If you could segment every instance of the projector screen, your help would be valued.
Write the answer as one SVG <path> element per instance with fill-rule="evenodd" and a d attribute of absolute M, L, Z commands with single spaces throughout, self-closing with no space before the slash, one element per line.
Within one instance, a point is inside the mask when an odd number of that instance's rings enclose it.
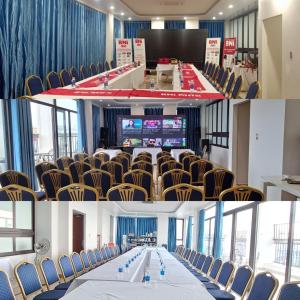
<path fill-rule="evenodd" d="M 206 40 L 208 36 L 208 30 L 204 29 L 187 29 L 177 30 L 169 29 L 159 30 L 138 30 L 138 38 L 145 38 L 147 65 L 147 67 L 151 67 L 155 66 L 159 58 L 176 58 L 186 62 L 192 63 L 201 68 L 205 60 Z"/>
<path fill-rule="evenodd" d="M 186 129 L 187 125 L 185 116 L 159 116 L 117 116 L 117 142 L 119 146 L 124 147 L 170 147 L 174 148 L 181 147 L 186 147 Z"/>

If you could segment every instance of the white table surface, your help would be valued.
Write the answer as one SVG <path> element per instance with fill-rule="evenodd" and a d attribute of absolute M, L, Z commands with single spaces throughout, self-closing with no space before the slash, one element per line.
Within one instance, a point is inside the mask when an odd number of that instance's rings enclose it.
<path fill-rule="evenodd" d="M 152 154 L 152 164 L 157 164 L 157 160 L 156 155 L 163 150 L 161 149 L 163 148 L 134 148 L 133 151 L 133 159 L 136 158 L 139 153 L 144 152 L 148 152 Z"/>
<path fill-rule="evenodd" d="M 110 157 L 110 159 L 117 156 L 120 153 L 122 153 L 122 151 L 118 149 L 114 150 L 115 149 L 96 149 L 96 150 L 94 154 L 94 155 L 100 152 L 102 152 L 108 154 Z"/>
<path fill-rule="evenodd" d="M 171 152 L 170 151 L 172 157 L 175 158 L 176 161 L 179 161 L 179 155 L 184 152 L 190 152 L 194 154 L 196 153 L 193 150 L 189 149 L 172 149 Z"/>

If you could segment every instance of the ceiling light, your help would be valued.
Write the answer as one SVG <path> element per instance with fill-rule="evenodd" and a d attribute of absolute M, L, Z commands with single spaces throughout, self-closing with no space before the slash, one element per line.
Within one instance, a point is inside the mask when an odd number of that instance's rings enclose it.
<path fill-rule="evenodd" d="M 109 104 L 106 106 L 110 107 L 112 105 Z"/>
<path fill-rule="evenodd" d="M 116 8 L 114 6 L 110 6 L 110 9 L 113 10 Z"/>
<path fill-rule="evenodd" d="M 187 20 L 187 17 L 184 17 L 184 20 Z"/>
<path fill-rule="evenodd" d="M 129 21 L 133 19 L 131 18 L 130 16 L 128 19 Z"/>
<path fill-rule="evenodd" d="M 126 14 L 123 12 L 121 12 L 121 16 L 124 16 Z"/>
<path fill-rule="evenodd" d="M 216 20 L 216 17 L 215 16 L 211 19 Z"/>
<path fill-rule="evenodd" d="M 156 17 L 156 20 L 160 20 L 160 17 Z"/>
<path fill-rule="evenodd" d="M 235 6 L 231 4 L 227 7 L 230 9 L 231 9 Z"/>
<path fill-rule="evenodd" d="M 220 13 L 219 11 L 219 15 L 223 15 L 223 14 L 222 10 Z"/>

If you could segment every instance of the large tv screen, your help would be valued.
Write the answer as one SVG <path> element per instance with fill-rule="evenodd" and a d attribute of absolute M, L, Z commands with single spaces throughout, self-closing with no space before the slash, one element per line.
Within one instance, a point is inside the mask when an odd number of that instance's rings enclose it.
<path fill-rule="evenodd" d="M 186 147 L 186 118 L 184 115 L 172 116 L 159 116 L 117 116 L 117 142 L 119 146 L 124 147 L 168 147 L 177 148 Z"/>

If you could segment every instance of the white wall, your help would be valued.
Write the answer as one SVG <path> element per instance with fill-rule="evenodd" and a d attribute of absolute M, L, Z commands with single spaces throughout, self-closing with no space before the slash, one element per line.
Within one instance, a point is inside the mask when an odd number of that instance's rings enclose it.
<path fill-rule="evenodd" d="M 112 241 L 110 239 L 112 228 L 110 228 L 111 224 L 110 219 L 111 215 L 112 215 L 110 211 L 102 206 L 103 205 L 99 205 L 98 210 L 98 233 L 100 236 L 102 245 L 107 244 L 110 242 L 115 242 L 114 240 Z"/>
<path fill-rule="evenodd" d="M 213 146 L 211 148 L 210 159 L 215 165 L 220 167 L 229 168 L 229 150 L 225 148 Z"/>
<path fill-rule="evenodd" d="M 164 20 L 152 20 L 151 23 L 151 29 L 164 29 Z"/>

